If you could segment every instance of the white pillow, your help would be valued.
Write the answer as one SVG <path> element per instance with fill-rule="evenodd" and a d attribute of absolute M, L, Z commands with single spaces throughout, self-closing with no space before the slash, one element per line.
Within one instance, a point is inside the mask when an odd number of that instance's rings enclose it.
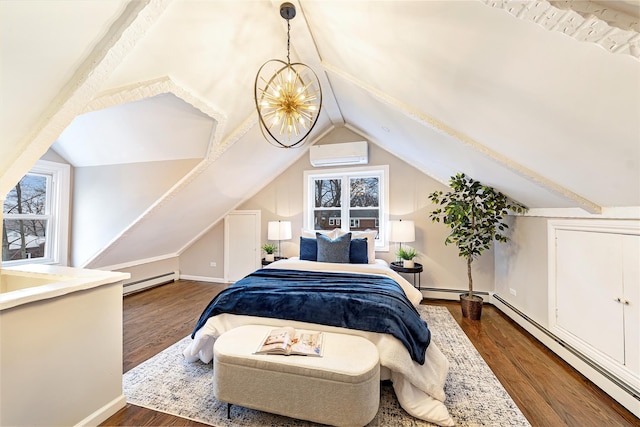
<path fill-rule="evenodd" d="M 316 233 L 322 234 L 328 237 L 333 240 L 338 237 L 346 233 L 336 228 L 332 230 L 316 230 L 302 229 L 301 232 L 302 237 L 316 239 Z M 338 234 L 339 231 L 342 234 Z"/>
<path fill-rule="evenodd" d="M 368 264 L 375 264 L 375 238 L 378 233 L 376 230 L 366 230 L 364 231 L 350 231 L 352 234 L 352 239 L 363 238 L 367 238 L 367 248 Z M 334 239 L 347 233 L 340 229 L 335 229 L 337 236 L 331 238 Z"/>

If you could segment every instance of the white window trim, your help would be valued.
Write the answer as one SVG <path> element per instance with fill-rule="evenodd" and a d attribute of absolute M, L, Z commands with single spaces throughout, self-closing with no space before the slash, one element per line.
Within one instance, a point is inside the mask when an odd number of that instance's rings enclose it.
<path fill-rule="evenodd" d="M 389 165 L 378 165 L 373 166 L 341 168 L 316 170 L 305 170 L 303 176 L 303 228 L 308 229 L 313 229 L 313 210 L 308 209 L 313 203 L 313 192 L 311 188 L 310 180 L 325 177 L 333 177 L 337 175 L 347 175 L 352 176 L 363 175 L 367 175 L 373 172 L 381 174 L 382 178 L 380 181 L 380 197 L 379 239 L 376 243 L 376 251 L 385 252 L 389 251 L 389 243 L 387 239 L 387 227 L 389 216 Z M 349 221 L 341 221 L 341 225 L 340 229 L 344 231 L 349 231 Z M 346 197 L 344 193 L 342 197 Z"/>
<path fill-rule="evenodd" d="M 52 264 L 67 265 L 68 260 L 68 256 L 70 181 L 70 166 L 66 164 L 43 160 L 39 160 L 31 169 L 28 173 L 51 175 L 50 199 L 50 203 L 48 215 L 49 224 L 47 240 L 50 256 L 42 258 L 8 261 L 2 262 L 2 266 L 6 267 L 27 264 Z M 3 219 L 8 219 L 5 214 Z"/>

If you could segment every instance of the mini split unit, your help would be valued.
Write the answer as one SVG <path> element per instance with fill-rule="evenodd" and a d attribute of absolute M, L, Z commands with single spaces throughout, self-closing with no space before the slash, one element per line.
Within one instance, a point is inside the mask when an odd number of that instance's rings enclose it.
<path fill-rule="evenodd" d="M 313 167 L 354 165 L 363 164 L 368 164 L 368 150 L 367 141 L 354 142 L 337 144 L 315 145 L 310 147 L 310 162 Z"/>

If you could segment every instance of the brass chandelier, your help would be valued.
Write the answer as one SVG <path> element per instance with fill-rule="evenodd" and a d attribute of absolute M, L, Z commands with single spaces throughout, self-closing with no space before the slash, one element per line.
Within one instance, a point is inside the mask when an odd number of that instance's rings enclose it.
<path fill-rule="evenodd" d="M 262 134 L 270 143 L 280 148 L 288 148 L 299 147 L 303 145 L 316 123 L 322 106 L 322 94 L 318 77 L 312 69 L 303 63 L 290 63 L 290 19 L 294 18 L 296 13 L 295 6 L 287 2 L 280 5 L 280 15 L 287 20 L 287 62 L 277 59 L 269 60 L 261 66 L 256 76 L 254 88 L 254 97 L 259 118 L 259 123 Z"/>

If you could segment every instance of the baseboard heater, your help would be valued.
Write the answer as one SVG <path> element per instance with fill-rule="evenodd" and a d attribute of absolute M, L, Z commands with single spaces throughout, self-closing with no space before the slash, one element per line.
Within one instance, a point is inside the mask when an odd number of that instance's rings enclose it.
<path fill-rule="evenodd" d="M 148 289 L 153 287 L 172 282 L 178 280 L 179 276 L 177 271 L 171 272 L 139 280 L 124 284 L 123 289 L 123 295 L 126 295 Z"/>
<path fill-rule="evenodd" d="M 640 395 L 629 385 L 600 365 L 596 363 L 584 354 L 567 343 L 512 305 L 497 294 L 493 294 L 493 298 L 518 316 L 526 322 L 534 327 L 574 356 L 580 360 L 602 376 L 635 399 L 640 401 Z"/>

